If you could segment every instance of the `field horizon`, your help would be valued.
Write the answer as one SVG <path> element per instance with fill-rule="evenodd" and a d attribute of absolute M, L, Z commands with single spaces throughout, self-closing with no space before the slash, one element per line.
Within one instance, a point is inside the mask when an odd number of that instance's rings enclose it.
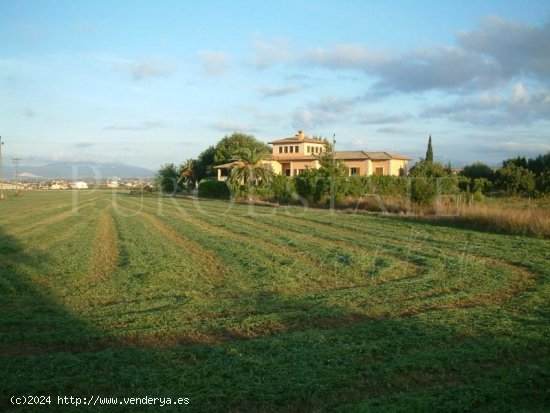
<path fill-rule="evenodd" d="M 186 406 L 164 406 L 162 411 L 470 411 L 542 411 L 549 406 L 549 276 L 550 240 L 378 216 L 289 207 L 255 206 L 209 200 L 196 200 L 158 196 L 143 197 L 108 191 L 30 192 L 0 202 L 0 368 L 4 371 L 0 407 L 4 411 L 56 411 L 59 406 L 11 405 L 10 396 L 147 397 L 189 398 Z M 112 406 L 86 406 L 91 411 L 135 411 L 135 406 L 119 405 L 113 410 Z"/>

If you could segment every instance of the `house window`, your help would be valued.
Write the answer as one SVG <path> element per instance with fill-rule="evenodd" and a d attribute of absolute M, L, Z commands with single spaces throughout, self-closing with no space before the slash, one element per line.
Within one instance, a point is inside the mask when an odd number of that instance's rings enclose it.
<path fill-rule="evenodd" d="M 295 153 L 299 153 L 299 146 L 295 146 Z"/>
<path fill-rule="evenodd" d="M 375 174 L 378 175 L 383 175 L 384 173 L 384 168 L 382 167 L 376 167 L 375 170 Z"/>
<path fill-rule="evenodd" d="M 350 170 L 350 175 L 358 175 L 359 173 L 359 168 L 357 167 L 351 167 Z"/>
<path fill-rule="evenodd" d="M 283 153 L 283 148 L 281 145 L 279 148 L 279 153 Z"/>
<path fill-rule="evenodd" d="M 288 153 L 288 148 L 286 145 L 284 148 L 284 153 Z"/>
<path fill-rule="evenodd" d="M 299 170 L 298 169 L 294 169 L 294 176 L 297 176 L 299 172 Z"/>
<path fill-rule="evenodd" d="M 290 146 L 290 153 L 293 153 L 294 151 L 294 147 L 292 146 Z"/>
<path fill-rule="evenodd" d="M 285 169 L 285 174 L 286 176 L 290 176 L 290 174 L 291 170 L 289 169 Z"/>
<path fill-rule="evenodd" d="M 307 148 L 307 153 L 311 153 L 311 147 L 309 146 L 305 147 Z"/>

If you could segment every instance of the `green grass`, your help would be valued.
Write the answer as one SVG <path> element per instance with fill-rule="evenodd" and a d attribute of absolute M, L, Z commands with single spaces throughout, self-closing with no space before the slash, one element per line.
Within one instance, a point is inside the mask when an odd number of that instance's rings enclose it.
<path fill-rule="evenodd" d="M 0 411 L 157 411 L 160 407 L 134 406 L 61 407 L 56 405 L 58 395 L 85 397 L 189 397 L 189 406 L 165 406 L 162 411 L 496 411 L 546 411 L 550 406 L 549 386 L 550 240 L 476 231 L 398 219 L 293 208 L 256 207 L 219 201 L 198 201 L 150 196 L 146 198 L 101 191 L 29 193 L 0 202 Z M 11 406 L 10 395 L 50 395 L 55 399 L 51 406 Z"/>

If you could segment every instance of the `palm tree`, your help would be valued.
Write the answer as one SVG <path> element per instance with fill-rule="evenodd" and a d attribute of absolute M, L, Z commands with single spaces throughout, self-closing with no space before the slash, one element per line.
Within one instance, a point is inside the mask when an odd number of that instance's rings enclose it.
<path fill-rule="evenodd" d="M 195 177 L 196 161 L 193 159 L 188 159 L 185 163 L 180 166 L 180 176 L 178 182 L 178 184 L 183 182 L 184 183 L 188 184 L 195 181 Z"/>
<path fill-rule="evenodd" d="M 267 156 L 267 152 L 259 151 L 256 149 L 243 148 L 238 153 L 234 155 L 234 161 L 229 179 L 232 184 L 239 185 L 248 184 L 249 187 L 263 183 L 269 183 L 273 175 L 273 170 L 271 166 L 263 162 Z"/>

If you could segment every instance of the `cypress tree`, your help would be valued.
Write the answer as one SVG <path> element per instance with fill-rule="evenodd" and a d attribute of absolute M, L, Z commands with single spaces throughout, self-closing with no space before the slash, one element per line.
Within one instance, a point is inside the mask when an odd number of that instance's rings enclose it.
<path fill-rule="evenodd" d="M 433 152 L 431 134 L 429 137 L 428 145 L 426 155 L 425 161 L 432 163 L 433 161 Z"/>

